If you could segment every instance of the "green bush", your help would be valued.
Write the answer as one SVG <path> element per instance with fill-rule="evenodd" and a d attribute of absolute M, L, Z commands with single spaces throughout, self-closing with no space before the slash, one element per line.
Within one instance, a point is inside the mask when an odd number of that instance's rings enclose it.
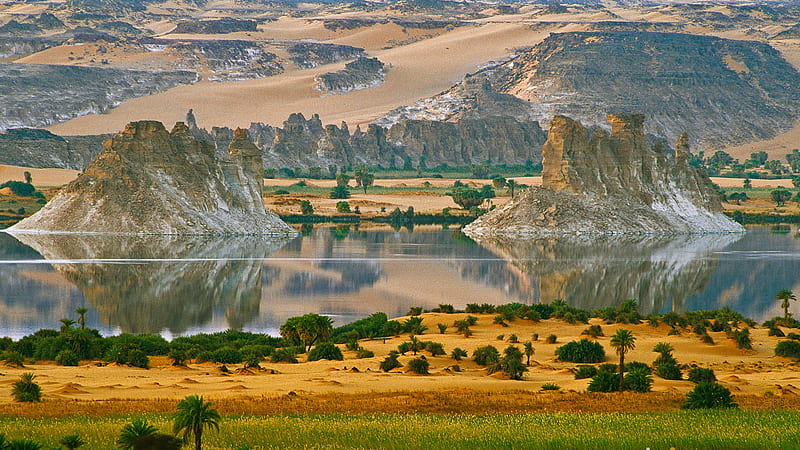
<path fill-rule="evenodd" d="M 349 203 L 345 201 L 340 201 L 335 204 L 337 212 L 342 213 L 350 213 L 351 211 Z"/>
<path fill-rule="evenodd" d="M 22 354 L 16 351 L 7 351 L 3 353 L 1 357 L 0 357 L 7 365 L 20 367 L 24 367 L 24 362 L 25 358 Z"/>
<path fill-rule="evenodd" d="M 624 375 L 623 382 L 624 389 L 640 393 L 650 392 L 653 381 L 648 367 L 645 371 L 642 367 L 638 367 Z"/>
<path fill-rule="evenodd" d="M 779 342 L 776 346 L 774 351 L 776 356 L 779 356 L 795 358 L 800 358 L 800 342 L 793 340 L 784 340 Z"/>
<path fill-rule="evenodd" d="M 656 366 L 655 374 L 660 377 L 667 380 L 681 380 L 682 376 L 680 368 L 675 364 L 663 364 Z"/>
<path fill-rule="evenodd" d="M 370 358 L 374 357 L 374 352 L 363 348 L 362 348 L 358 350 L 356 357 L 359 359 Z"/>
<path fill-rule="evenodd" d="M 390 351 L 387 357 L 382 361 L 380 365 L 380 369 L 385 372 L 388 372 L 398 367 L 401 367 L 402 365 L 398 360 L 399 354 L 394 351 Z"/>
<path fill-rule="evenodd" d="M 80 362 L 78 355 L 73 352 L 69 350 L 64 350 L 57 355 L 55 360 L 56 364 L 63 366 L 78 366 Z"/>
<path fill-rule="evenodd" d="M 410 371 L 419 374 L 425 375 L 429 374 L 429 364 L 427 360 L 420 358 L 415 358 L 407 362 Z"/>
<path fill-rule="evenodd" d="M 575 379 L 582 379 L 591 378 L 595 376 L 598 372 L 596 367 L 588 365 L 582 365 L 577 367 L 574 376 Z"/>
<path fill-rule="evenodd" d="M 776 326 L 774 326 L 769 328 L 768 335 L 769 336 L 781 337 L 785 337 L 785 333 L 779 328 Z"/>
<path fill-rule="evenodd" d="M 451 358 L 457 361 L 459 361 L 463 358 L 467 357 L 468 355 L 466 351 L 462 349 L 457 347 L 452 350 L 451 354 Z"/>
<path fill-rule="evenodd" d="M 338 346 L 329 342 L 324 342 L 316 345 L 308 354 L 308 361 L 315 361 L 324 359 L 327 360 L 342 360 L 344 359 L 341 351 Z"/>
<path fill-rule="evenodd" d="M 287 348 L 282 348 L 280 349 L 276 349 L 272 354 L 270 358 L 271 362 L 276 363 L 282 362 L 291 363 L 299 363 L 294 352 Z"/>
<path fill-rule="evenodd" d="M 485 346 L 476 348 L 473 352 L 473 360 L 478 364 L 483 366 L 487 366 L 498 363 L 500 359 L 499 351 L 493 346 L 489 345 L 490 346 Z"/>
<path fill-rule="evenodd" d="M 541 386 L 540 390 L 543 391 L 556 391 L 562 389 L 557 384 L 553 383 L 545 383 Z"/>
<path fill-rule="evenodd" d="M 638 361 L 633 361 L 625 364 L 625 371 L 629 372 L 638 370 L 646 372 L 648 375 L 652 373 L 652 370 L 649 365 Z"/>
<path fill-rule="evenodd" d="M 12 180 L 0 184 L 0 189 L 6 188 L 6 187 L 10 188 L 13 194 L 17 196 L 24 197 L 32 197 L 35 191 L 35 187 L 29 183 L 17 181 Z"/>
<path fill-rule="evenodd" d="M 437 323 L 437 327 L 439 330 L 440 334 L 445 334 L 447 327 L 447 325 L 442 323 Z"/>
<path fill-rule="evenodd" d="M 36 377 L 33 373 L 22 373 L 19 380 L 14 383 L 12 389 L 12 396 L 16 402 L 37 402 L 41 401 L 41 387 L 34 381 Z"/>
<path fill-rule="evenodd" d="M 582 335 L 597 337 L 604 336 L 604 334 L 600 325 L 592 325 L 582 331 Z"/>
<path fill-rule="evenodd" d="M 690 370 L 687 376 L 687 379 L 692 382 L 698 384 L 702 382 L 707 382 L 711 383 L 716 381 L 716 377 L 713 369 L 696 367 Z"/>
<path fill-rule="evenodd" d="M 433 357 L 437 356 L 446 354 L 446 353 L 442 344 L 437 342 L 425 342 L 425 349 L 430 352 Z"/>
<path fill-rule="evenodd" d="M 605 352 L 601 344 L 587 339 L 582 339 L 578 341 L 572 341 L 555 349 L 555 355 L 562 361 L 580 363 L 597 363 L 602 362 L 605 358 Z"/>
<path fill-rule="evenodd" d="M 404 354 L 410 351 L 411 351 L 411 343 L 406 341 L 407 342 L 403 342 L 398 345 L 398 352 L 401 354 L 406 355 Z"/>
<path fill-rule="evenodd" d="M 728 337 L 735 341 L 739 349 L 752 349 L 752 340 L 748 328 L 740 330 L 734 330 L 728 334 Z"/>
<path fill-rule="evenodd" d="M 614 363 L 602 363 L 604 364 L 599 365 L 597 370 L 599 371 L 597 372 L 603 372 L 618 373 L 618 365 Z"/>
<path fill-rule="evenodd" d="M 688 409 L 735 408 L 739 407 L 734 401 L 730 391 L 717 383 L 705 382 L 701 382 L 691 391 L 686 396 L 686 401 L 681 408 Z"/>
<path fill-rule="evenodd" d="M 618 390 L 619 386 L 619 376 L 615 373 L 604 371 L 598 371 L 596 375 L 592 378 L 587 387 L 587 392 L 614 392 Z"/>
<path fill-rule="evenodd" d="M 555 344 L 557 341 L 557 336 L 554 334 L 549 334 L 545 339 L 545 343 L 550 344 Z"/>
<path fill-rule="evenodd" d="M 243 361 L 243 357 L 240 351 L 230 347 L 223 347 L 212 352 L 212 357 L 211 361 L 222 364 L 238 364 Z"/>

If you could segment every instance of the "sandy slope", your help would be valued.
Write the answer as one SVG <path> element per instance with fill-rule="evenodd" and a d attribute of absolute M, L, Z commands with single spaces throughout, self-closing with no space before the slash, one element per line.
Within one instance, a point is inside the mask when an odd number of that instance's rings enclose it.
<path fill-rule="evenodd" d="M 547 36 L 547 32 L 532 32 L 522 23 L 492 23 L 477 27 L 461 27 L 443 35 L 401 47 L 370 52 L 390 66 L 385 83 L 378 87 L 335 96 L 321 97 L 319 92 L 313 89 L 315 75 L 340 68 L 344 64 L 336 64 L 303 71 L 288 71 L 281 75 L 259 80 L 225 83 L 201 82 L 192 86 L 181 86 L 160 94 L 131 100 L 103 115 L 89 115 L 49 127 L 53 133 L 65 135 L 102 133 L 116 131 L 132 120 L 149 119 L 171 123 L 183 119 L 187 110 L 193 107 L 200 126 L 246 126 L 255 120 L 278 126 L 293 112 L 301 112 L 308 116 L 318 112 L 325 123 L 337 123 L 344 120 L 353 125 L 370 121 L 391 109 L 440 92 L 460 80 L 466 73 L 474 71 L 487 62 L 508 56 L 515 47 L 535 44 Z M 356 44 L 351 35 L 345 42 Z"/>
<path fill-rule="evenodd" d="M 64 169 L 39 169 L 4 165 L 0 165 L 0 183 L 10 180 L 24 181 L 24 172 L 27 171 L 31 173 L 33 184 L 38 187 L 52 187 L 65 185 L 77 177 L 79 171 Z"/>
<path fill-rule="evenodd" d="M 40 382 L 46 399 L 170 398 L 175 399 L 196 393 L 212 398 L 285 394 L 291 391 L 298 393 L 346 393 L 395 391 L 399 389 L 415 391 L 468 388 L 487 390 L 538 390 L 543 383 L 553 382 L 564 389 L 585 390 L 589 380 L 573 380 L 572 370 L 577 364 L 555 361 L 554 352 L 559 345 L 578 338 L 586 324 L 570 325 L 555 319 L 537 323 L 518 319 L 508 327 L 492 324 L 493 315 L 482 315 L 471 339 L 457 335 L 452 327 L 444 334 L 438 334 L 436 323 L 450 325 L 465 315 L 426 314 L 424 323 L 430 329 L 419 338 L 442 343 L 449 354 L 456 346 L 471 352 L 479 346 L 494 345 L 501 351 L 509 345 L 508 337 L 515 333 L 523 343 L 538 333 L 540 341 L 534 342 L 535 353 L 530 370 L 523 381 L 504 380 L 501 376 L 487 376 L 485 370 L 470 360 L 457 362 L 446 356 L 432 357 L 427 354 L 432 376 L 403 375 L 400 370 L 388 374 L 378 371 L 379 364 L 388 352 L 409 339 L 408 335 L 375 341 L 361 341 L 362 347 L 376 352 L 373 358 L 355 359 L 355 352 L 345 352 L 345 361 L 324 361 L 296 364 L 263 363 L 264 371 L 235 373 L 238 365 L 229 365 L 234 373 L 225 374 L 212 364 L 193 364 L 186 368 L 172 368 L 165 358 L 153 358 L 151 370 L 87 363 L 79 367 L 63 367 L 45 364 L 28 365 L 24 368 L 4 367 L 0 385 L 10 385 L 22 372 L 32 371 Z M 787 359 L 772 356 L 777 338 L 767 336 L 767 329 L 752 329 L 754 350 L 739 350 L 720 333 L 711 333 L 715 345 L 700 343 L 696 335 L 686 332 L 678 336 L 667 336 L 668 326 L 656 328 L 642 325 L 601 325 L 606 336 L 597 339 L 606 348 L 608 363 L 616 360 L 608 338 L 619 328 L 630 328 L 637 339 L 636 348 L 626 359 L 651 363 L 657 355 L 651 351 L 656 343 L 664 341 L 674 346 L 679 363 L 713 368 L 719 380 L 735 394 L 762 394 L 769 391 L 777 395 L 797 396 L 800 391 L 800 375 L 795 364 Z M 694 385 L 687 381 L 669 381 L 655 377 L 654 390 L 662 392 L 688 392 Z M 550 334 L 558 335 L 558 344 L 546 344 L 540 339 Z M 10 389 L 1 389 L 0 401 L 10 401 Z M 448 368 L 457 364 L 464 371 L 454 372 Z M 400 359 L 404 364 L 413 357 L 410 353 Z M 602 324 L 594 318 L 591 323 Z"/>

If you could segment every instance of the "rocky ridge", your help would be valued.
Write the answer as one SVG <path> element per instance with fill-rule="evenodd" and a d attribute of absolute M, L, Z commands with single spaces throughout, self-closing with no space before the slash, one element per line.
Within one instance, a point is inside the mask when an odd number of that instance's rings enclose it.
<path fill-rule="evenodd" d="M 385 80 L 385 68 L 384 63 L 377 58 L 370 58 L 360 57 L 355 60 L 346 64 L 344 69 L 334 72 L 325 73 L 314 78 L 317 83 L 315 87 L 322 92 L 330 94 L 343 94 L 355 90 L 364 89 L 380 85 Z"/>
<path fill-rule="evenodd" d="M 740 232 L 744 228 L 723 215 L 719 197 L 706 173 L 688 164 L 690 153 L 686 134 L 679 137 L 673 159 L 662 150 L 650 148 L 647 144 L 643 126 L 644 116 L 639 114 L 608 114 L 611 133 L 596 128 L 591 135 L 580 123 L 564 116 L 555 116 L 551 122 L 548 139 L 542 149 L 543 161 L 542 187 L 525 190 L 506 205 L 479 218 L 465 228 L 465 233 L 476 237 L 498 235 L 524 236 L 552 233 L 568 233 L 585 234 Z"/>
<path fill-rule="evenodd" d="M 262 196 L 262 170 L 261 153 L 249 140 L 246 131 L 237 128 L 229 147 L 227 160 L 218 160 L 211 144 L 195 138 L 183 122 L 178 122 L 170 133 L 157 121 L 140 121 L 128 124 L 124 130 L 105 142 L 101 152 L 78 178 L 69 184 L 37 213 L 9 229 L 12 233 L 112 233 L 137 234 L 295 234 L 294 230 L 264 208 Z"/>

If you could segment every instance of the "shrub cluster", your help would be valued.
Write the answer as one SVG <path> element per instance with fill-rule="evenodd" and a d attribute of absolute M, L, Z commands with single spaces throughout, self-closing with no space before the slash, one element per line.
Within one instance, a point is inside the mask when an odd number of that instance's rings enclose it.
<path fill-rule="evenodd" d="M 578 341 L 572 341 L 555 349 L 555 355 L 562 361 L 580 363 L 597 363 L 602 362 L 605 358 L 605 351 L 600 343 L 586 339 L 582 339 Z"/>

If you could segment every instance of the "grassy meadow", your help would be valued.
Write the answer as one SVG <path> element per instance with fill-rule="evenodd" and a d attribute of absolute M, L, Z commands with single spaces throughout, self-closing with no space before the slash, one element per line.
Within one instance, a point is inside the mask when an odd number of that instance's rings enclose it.
<path fill-rule="evenodd" d="M 322 415 L 224 416 L 219 433 L 211 431 L 204 434 L 204 449 L 322 448 L 413 448 L 436 449 L 469 448 L 542 448 L 623 449 L 716 448 L 720 449 L 755 448 L 785 449 L 800 448 L 800 411 L 765 411 L 709 410 L 650 413 L 574 413 L 463 415 L 416 414 L 398 415 L 388 414 L 354 415 L 328 414 Z M 11 438 L 35 439 L 46 445 L 57 445 L 61 436 L 78 433 L 88 443 L 80 449 L 112 449 L 120 429 L 135 418 L 144 417 L 162 432 L 171 432 L 170 415 L 153 414 L 143 416 L 123 416 L 104 418 L 71 417 L 58 419 L 0 418 L 0 428 Z"/>

